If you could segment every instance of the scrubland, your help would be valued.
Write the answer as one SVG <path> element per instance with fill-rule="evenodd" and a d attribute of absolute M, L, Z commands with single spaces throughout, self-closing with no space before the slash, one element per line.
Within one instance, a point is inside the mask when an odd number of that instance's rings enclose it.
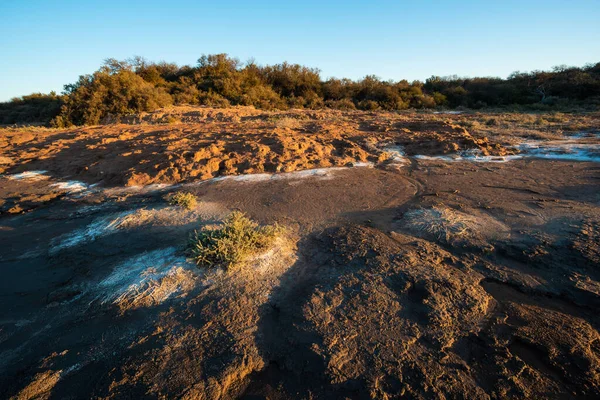
<path fill-rule="evenodd" d="M 94 125 L 53 127 L 8 127 L 0 130 L 0 265 L 3 272 L 0 293 L 5 301 L 0 327 L 0 397 L 25 399 L 76 398 L 270 398 L 384 398 L 594 398 L 600 396 L 600 274 L 600 114 L 596 112 L 540 112 L 408 110 L 262 109 L 251 106 L 170 105 L 150 111 L 121 115 Z"/>

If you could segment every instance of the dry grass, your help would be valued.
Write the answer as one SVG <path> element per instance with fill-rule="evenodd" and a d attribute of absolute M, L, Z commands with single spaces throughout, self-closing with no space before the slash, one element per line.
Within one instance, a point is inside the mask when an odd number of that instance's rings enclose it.
<path fill-rule="evenodd" d="M 475 218 L 448 208 L 441 208 L 436 207 L 429 209 L 420 209 L 411 211 L 405 215 L 405 219 L 409 227 L 413 230 L 420 231 L 441 241 L 446 242 L 450 242 L 453 238 L 467 234 L 475 228 L 476 222 Z"/>
<path fill-rule="evenodd" d="M 61 378 L 62 370 L 55 371 L 51 370 L 46 370 L 35 375 L 30 383 L 16 396 L 12 399 L 24 400 L 35 399 L 47 399 L 50 397 L 52 389 L 54 388 Z"/>
<path fill-rule="evenodd" d="M 222 266 L 229 268 L 244 262 L 251 257 L 269 249 L 284 232 L 283 228 L 277 225 L 267 226 L 260 226 L 240 212 L 233 212 L 219 227 L 206 228 L 200 231 L 195 231 L 191 236 L 188 249 L 190 255 L 199 266 Z"/>
<path fill-rule="evenodd" d="M 464 127 L 472 134 L 506 140 L 505 144 L 510 144 L 523 138 L 542 140 L 551 140 L 560 139 L 565 133 L 597 130 L 599 113 L 582 113 L 542 112 L 533 113 L 517 112 L 490 112 L 484 111 L 457 115 L 444 116 L 444 121 Z M 423 118 L 433 121 L 440 116 L 425 114 Z"/>
<path fill-rule="evenodd" d="M 158 305 L 171 297 L 176 293 L 184 294 L 192 290 L 195 286 L 196 280 L 193 272 L 180 266 L 175 266 L 168 270 L 168 272 L 161 276 L 151 269 L 144 271 L 145 276 L 139 285 L 134 285 L 118 295 L 113 301 L 119 308 L 122 312 L 133 309 Z"/>
<path fill-rule="evenodd" d="M 509 231 L 508 227 L 488 215 L 471 210 L 469 214 L 444 207 L 433 207 L 429 209 L 418 209 L 407 212 L 403 218 L 406 228 L 419 236 L 445 244 L 465 246 L 472 246 L 484 249 L 490 249 L 490 241 L 506 238 Z"/>
<path fill-rule="evenodd" d="M 11 133 L 26 132 L 37 132 L 35 133 L 44 132 L 50 132 L 65 131 L 65 129 L 63 128 L 48 127 L 34 124 L 28 125 L 6 125 L 0 126 L 0 132 L 4 133 L 7 132 Z"/>
<path fill-rule="evenodd" d="M 295 118 L 287 117 L 284 117 L 276 119 L 275 123 L 276 127 L 280 128 L 295 129 L 299 128 L 301 124 L 299 120 Z"/>

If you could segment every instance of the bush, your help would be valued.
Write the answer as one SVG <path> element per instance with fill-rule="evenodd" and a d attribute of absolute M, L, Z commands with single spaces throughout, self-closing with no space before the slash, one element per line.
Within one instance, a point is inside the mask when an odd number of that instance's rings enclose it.
<path fill-rule="evenodd" d="M 321 96 L 319 95 L 315 92 L 309 91 L 311 92 L 306 92 L 303 97 L 304 101 L 303 107 L 307 108 L 312 109 L 319 109 L 323 107 L 324 106 L 324 102 Z"/>
<path fill-rule="evenodd" d="M 274 109 L 282 109 L 286 108 L 285 105 L 280 96 L 269 86 L 262 84 L 248 87 L 240 97 L 238 101 L 242 105 L 250 105 L 257 108 L 269 110 Z"/>
<path fill-rule="evenodd" d="M 185 192 L 176 192 L 175 194 L 169 195 L 166 199 L 170 205 L 183 207 L 189 210 L 191 210 L 195 208 L 197 204 L 197 200 L 196 196 L 191 193 Z"/>
<path fill-rule="evenodd" d="M 452 108 L 465 107 L 469 108 L 508 107 L 515 110 L 535 110 L 542 111 L 571 110 L 583 107 L 593 110 L 600 106 L 600 63 L 579 68 L 562 66 L 550 72 L 538 71 L 527 73 L 516 72 L 506 79 L 491 77 L 478 78 L 444 77 L 432 76 L 424 84 L 418 81 L 384 81 L 373 75 L 369 75 L 358 81 L 332 78 L 322 82 L 318 69 L 287 63 L 269 66 L 259 66 L 252 62 L 244 64 L 226 54 L 200 56 L 197 66 L 179 66 L 166 62 L 151 63 L 139 57 L 123 61 L 108 58 L 102 67 L 91 75 L 82 75 L 76 83 L 67 85 L 63 94 L 34 94 L 0 104 L 0 124 L 31 123 L 50 123 L 57 128 L 75 125 L 89 125 L 118 120 L 119 116 L 153 110 L 172 104 L 201 104 L 216 107 L 227 107 L 231 105 L 246 105 L 264 109 L 308 108 L 317 109 L 325 106 L 345 110 L 351 109 L 396 111 L 411 108 L 419 109 L 443 106 Z"/>
<path fill-rule="evenodd" d="M 353 101 L 349 99 L 344 99 L 340 100 L 328 100 L 325 102 L 325 106 L 332 109 L 343 110 L 356 110 L 356 107 Z"/>
<path fill-rule="evenodd" d="M 97 125 L 108 116 L 116 116 L 146 111 L 151 111 L 172 104 L 172 97 L 162 88 L 156 87 L 131 71 L 127 70 L 119 70 L 111 74 L 112 69 L 106 66 L 90 76 L 81 76 L 78 82 L 72 85 L 67 85 L 66 90 L 67 94 L 65 102 L 61 109 L 60 117 L 54 121 L 54 125 Z"/>
<path fill-rule="evenodd" d="M 6 124 L 39 123 L 46 124 L 56 117 L 60 111 L 63 100 L 61 96 L 56 95 L 56 93 L 52 92 L 49 94 L 36 93 L 18 98 L 14 98 L 8 102 L 0 103 L 0 124 Z"/>
<path fill-rule="evenodd" d="M 211 90 L 207 92 L 201 92 L 198 98 L 199 104 L 215 107 L 219 107 L 224 108 L 230 106 L 231 104 L 227 99 L 219 94 L 214 92 Z"/>
<path fill-rule="evenodd" d="M 362 110 L 371 111 L 372 111 L 376 110 L 380 108 L 378 103 L 376 101 L 370 100 L 364 100 L 358 103 L 358 108 Z"/>
<path fill-rule="evenodd" d="M 270 226 L 260 226 L 240 212 L 234 212 L 217 228 L 211 228 L 200 231 L 196 231 L 191 235 L 188 246 L 188 253 L 199 266 L 221 266 L 230 268 L 244 262 L 250 257 L 266 250 L 273 245 L 276 239 L 284 232 L 282 228 L 276 225 Z"/>
<path fill-rule="evenodd" d="M 182 76 L 176 83 L 172 84 L 171 89 L 171 93 L 173 100 L 175 104 L 187 104 L 194 105 L 199 104 L 200 98 L 200 91 L 195 85 L 192 80 L 188 77 Z"/>
<path fill-rule="evenodd" d="M 267 66 L 262 69 L 262 73 L 267 83 L 281 96 L 286 98 L 291 97 L 298 97 L 311 98 L 313 93 L 320 95 L 321 87 L 320 71 L 318 69 L 310 68 L 296 64 L 289 64 L 285 62 L 284 63 L 272 66 Z"/>
<path fill-rule="evenodd" d="M 433 98 L 435 102 L 435 104 L 439 106 L 443 106 L 447 104 L 448 102 L 447 97 L 441 93 L 437 92 L 434 92 L 433 94 Z"/>

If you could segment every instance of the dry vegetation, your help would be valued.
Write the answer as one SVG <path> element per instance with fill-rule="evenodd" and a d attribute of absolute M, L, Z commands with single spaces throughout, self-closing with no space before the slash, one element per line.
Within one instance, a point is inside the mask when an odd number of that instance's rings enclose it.
<path fill-rule="evenodd" d="M 166 198 L 170 205 L 183 207 L 189 210 L 193 210 L 197 204 L 197 200 L 196 196 L 191 193 L 185 192 L 176 192 L 176 193 L 168 195 Z"/>
<path fill-rule="evenodd" d="M 115 124 L 93 127 L 66 129 L 10 128 L 0 131 L 0 171 L 19 172 L 26 170 L 47 170 L 53 176 L 74 176 L 88 183 L 141 185 L 209 179 L 218 176 L 269 172 L 273 173 L 336 166 L 344 166 L 358 162 L 384 163 L 389 156 L 384 145 L 404 147 L 407 155 L 431 155 L 453 153 L 465 150 L 476 150 L 485 155 L 505 155 L 516 151 L 510 147 L 518 137 L 550 137 L 560 135 L 564 132 L 597 128 L 599 119 L 598 113 L 542 115 L 548 122 L 541 125 L 534 124 L 539 115 L 474 113 L 457 115 L 407 112 L 403 113 L 325 110 L 260 111 L 252 107 L 233 107 L 228 109 L 183 106 L 162 109 L 152 113 L 145 113 L 126 119 L 127 124 Z M 168 117 L 182 122 L 172 124 L 163 123 Z M 484 123 L 492 118 L 496 121 L 495 126 Z"/>
<path fill-rule="evenodd" d="M 269 249 L 279 237 L 285 233 L 284 229 L 278 225 L 270 226 L 260 226 L 240 212 L 233 212 L 219 227 L 207 227 L 199 231 L 195 231 L 189 240 L 188 252 L 198 265 L 210 267 L 217 266 L 231 268 L 238 266 L 252 256 Z"/>

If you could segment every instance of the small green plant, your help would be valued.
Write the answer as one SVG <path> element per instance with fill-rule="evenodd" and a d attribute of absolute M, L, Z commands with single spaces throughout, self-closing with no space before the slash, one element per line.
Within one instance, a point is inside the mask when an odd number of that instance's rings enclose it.
<path fill-rule="evenodd" d="M 187 192 L 177 192 L 173 194 L 166 197 L 166 199 L 170 205 L 183 207 L 189 210 L 191 210 L 195 208 L 197 204 L 197 200 L 196 196 L 191 193 Z"/>
<path fill-rule="evenodd" d="M 188 245 L 188 253 L 199 266 L 222 266 L 229 268 L 245 261 L 251 256 L 266 250 L 271 247 L 277 238 L 285 231 L 279 225 L 260 226 L 240 212 L 233 212 L 220 226 L 197 231 L 191 235 Z"/>

